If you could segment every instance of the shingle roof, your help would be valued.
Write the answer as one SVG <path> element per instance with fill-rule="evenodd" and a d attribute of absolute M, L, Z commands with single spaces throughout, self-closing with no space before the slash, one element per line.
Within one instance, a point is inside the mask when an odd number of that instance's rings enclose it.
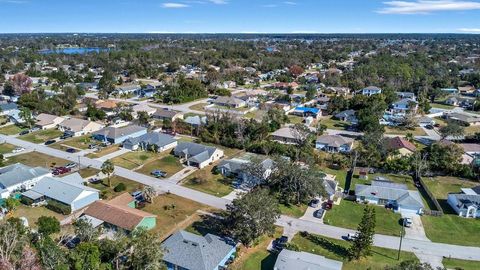
<path fill-rule="evenodd" d="M 165 250 L 164 259 L 165 261 L 190 270 L 207 270 L 216 269 L 217 267 L 228 254 L 235 248 L 235 244 L 228 241 L 216 235 L 208 234 L 205 237 L 184 231 L 178 231 L 165 240 L 162 244 L 162 246 Z"/>
<path fill-rule="evenodd" d="M 111 201 L 97 201 L 92 204 L 85 210 L 84 214 L 95 218 L 124 229 L 131 231 L 135 229 L 141 222 L 144 218 L 149 217 L 155 217 L 157 216 L 128 206 L 127 205 L 131 200 L 131 196 L 127 193 L 120 195 L 121 197 L 112 199 Z"/>
<path fill-rule="evenodd" d="M 341 270 L 343 263 L 339 261 L 328 259 L 323 256 L 313 254 L 305 252 L 300 252 L 283 249 L 278 256 L 274 268 L 274 270 L 333 270 Z"/>
<path fill-rule="evenodd" d="M 218 96 L 213 102 L 213 103 L 220 104 L 237 105 L 244 104 L 245 102 L 241 99 L 234 97 Z"/>
<path fill-rule="evenodd" d="M 400 205 L 419 207 L 424 207 L 423 202 L 418 191 L 414 191 L 402 189 L 380 185 L 376 185 L 372 183 L 374 185 L 367 185 L 357 184 L 355 188 L 355 193 L 357 197 L 361 196 L 370 197 L 374 197 L 379 199 L 383 199 L 395 201 Z"/>
<path fill-rule="evenodd" d="M 179 114 L 179 112 L 171 110 L 159 109 L 157 109 L 155 113 L 153 115 L 154 117 L 167 118 L 172 118 Z"/>
<path fill-rule="evenodd" d="M 164 147 L 165 146 L 173 143 L 177 141 L 176 140 L 175 138 L 169 135 L 157 132 L 150 132 L 138 137 L 133 138 L 129 138 L 123 143 L 130 143 L 134 145 L 141 143 L 145 143 L 150 145 L 154 144 L 160 147 Z"/>
<path fill-rule="evenodd" d="M 49 114 L 41 113 L 36 117 L 37 123 L 35 124 L 42 126 L 53 124 L 56 119 L 61 117 L 58 116 Z"/>
<path fill-rule="evenodd" d="M 97 135 L 105 136 L 107 138 L 113 138 L 113 139 L 131 135 L 132 134 L 136 133 L 143 130 L 148 130 L 144 127 L 143 127 L 136 125 L 127 125 L 129 126 L 119 127 L 107 127 L 97 131 L 92 134 Z"/>
<path fill-rule="evenodd" d="M 354 142 L 354 140 L 350 138 L 345 137 L 338 135 L 324 135 L 317 137 L 316 143 L 325 144 L 328 146 L 333 147 L 339 147 L 345 144 L 350 144 Z"/>
<path fill-rule="evenodd" d="M 405 148 L 413 152 L 417 149 L 416 148 L 412 143 L 401 137 L 396 137 L 392 138 L 387 138 L 386 141 L 386 146 L 387 150 L 397 150 Z"/>
<path fill-rule="evenodd" d="M 81 131 L 82 130 L 92 122 L 87 120 L 75 118 L 71 118 L 63 121 L 60 125 L 69 129 L 75 132 Z"/>
<path fill-rule="evenodd" d="M 217 148 L 194 143 L 186 142 L 180 142 L 174 150 L 175 155 L 178 156 L 182 155 L 186 155 L 190 162 L 191 161 L 200 163 L 210 158 L 217 149 Z"/>
<path fill-rule="evenodd" d="M 470 206 L 474 206 L 478 208 L 480 208 L 480 195 L 457 194 L 449 194 L 457 199 L 458 203 L 457 207 L 461 209 L 465 209 L 469 207 Z"/>
<path fill-rule="evenodd" d="M 50 173 L 48 169 L 40 167 L 33 168 L 19 163 L 11 165 L 1 168 L 0 169 L 0 186 L 6 188 L 20 184 L 31 179 L 39 177 L 44 176 Z"/>

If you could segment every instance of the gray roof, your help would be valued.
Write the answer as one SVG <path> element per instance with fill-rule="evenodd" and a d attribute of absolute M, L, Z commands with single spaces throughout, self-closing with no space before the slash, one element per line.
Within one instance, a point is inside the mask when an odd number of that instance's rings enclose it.
<path fill-rule="evenodd" d="M 337 183 L 336 181 L 324 179 L 323 181 L 323 185 L 327 194 L 331 196 L 335 194 L 336 192 Z"/>
<path fill-rule="evenodd" d="M 162 244 L 162 246 L 165 250 L 164 261 L 168 262 L 189 270 L 209 270 L 216 269 L 217 267 L 228 254 L 235 248 L 235 244 L 216 235 L 208 234 L 205 237 L 184 231 L 178 231 L 165 240 Z"/>
<path fill-rule="evenodd" d="M 136 125 L 127 125 L 129 126 L 119 127 L 107 127 L 97 131 L 93 133 L 93 135 L 97 135 L 104 136 L 107 138 L 113 138 L 113 139 L 122 137 L 127 136 L 141 131 L 145 131 L 148 129 L 147 128 Z"/>
<path fill-rule="evenodd" d="M 163 147 L 173 143 L 177 141 L 176 140 L 175 138 L 169 135 L 157 132 L 149 132 L 139 137 L 129 138 L 123 142 L 125 143 L 135 145 L 142 143 L 152 145 L 154 144 L 160 147 Z"/>
<path fill-rule="evenodd" d="M 323 144 L 324 144 L 331 147 L 335 147 L 337 148 L 343 145 L 347 144 L 351 144 L 355 141 L 353 139 L 345 137 L 338 135 L 323 135 L 318 137 L 317 138 L 316 143 Z"/>
<path fill-rule="evenodd" d="M 452 119 L 468 123 L 480 122 L 480 117 L 475 116 L 467 114 L 459 113 L 451 113 L 446 116 L 450 119 Z"/>
<path fill-rule="evenodd" d="M 1 111 L 5 112 L 6 111 L 18 109 L 18 107 L 16 103 L 8 103 L 2 102 L 4 103 L 0 103 L 0 107 Z"/>
<path fill-rule="evenodd" d="M 88 187 L 79 183 L 84 181 L 81 176 L 77 173 L 65 177 L 61 178 L 45 177 L 42 179 L 31 189 L 32 191 L 42 195 L 56 200 L 69 205 L 73 202 L 80 196 L 83 191 L 89 191 L 98 192 L 98 190 Z"/>
<path fill-rule="evenodd" d="M 197 162 L 200 163 L 205 161 L 210 158 L 217 149 L 217 148 L 189 142 L 180 142 L 174 150 L 174 154 L 177 156 L 182 156 L 186 155 L 189 161 Z"/>
<path fill-rule="evenodd" d="M 218 104 L 236 105 L 240 105 L 245 103 L 243 100 L 235 97 L 220 96 L 213 100 L 213 103 Z"/>
<path fill-rule="evenodd" d="M 305 252 L 300 252 L 283 249 L 278 256 L 273 270 L 341 270 L 342 268 L 343 262 L 334 260 L 328 259 L 322 256 L 309 253 Z"/>
<path fill-rule="evenodd" d="M 207 122 L 207 118 L 205 116 L 201 117 L 197 115 L 195 116 L 191 116 L 186 118 L 184 121 L 185 122 L 189 124 L 194 125 L 201 126 L 201 125 L 206 123 Z"/>
<path fill-rule="evenodd" d="M 407 190 L 400 186 L 394 186 L 397 184 L 388 184 L 388 182 L 380 181 L 372 181 L 372 185 L 367 185 L 357 184 L 355 188 L 355 192 L 357 197 L 361 196 L 372 197 L 394 201 L 396 201 L 398 205 L 419 207 L 424 208 L 423 202 L 418 191 Z"/>
<path fill-rule="evenodd" d="M 1 168 L 0 169 L 0 185 L 2 188 L 6 188 L 20 184 L 31 179 L 47 175 L 51 172 L 48 169 L 40 167 L 33 168 L 19 163 L 11 165 Z"/>
<path fill-rule="evenodd" d="M 172 118 L 179 114 L 181 114 L 177 111 L 162 109 L 157 109 L 155 113 L 153 115 L 154 117 L 163 118 Z"/>
<path fill-rule="evenodd" d="M 480 195 L 459 194 L 458 194 L 450 194 L 448 195 L 453 196 L 457 199 L 458 203 L 457 207 L 461 209 L 465 209 L 469 207 L 470 206 L 474 206 L 478 208 L 480 208 Z"/>
<path fill-rule="evenodd" d="M 355 111 L 353 110 L 346 110 L 341 112 L 340 112 L 335 115 L 335 118 L 344 118 L 348 117 L 355 116 Z"/>
<path fill-rule="evenodd" d="M 367 86 L 369 87 L 365 87 L 365 88 L 361 90 L 376 91 L 381 91 L 382 89 L 378 87 L 374 86 Z"/>
<path fill-rule="evenodd" d="M 402 99 L 397 101 L 392 104 L 396 105 L 394 104 L 398 105 L 402 105 L 409 106 L 411 102 L 412 103 L 416 103 L 414 104 L 418 103 L 412 99 L 408 98 L 404 98 Z"/>

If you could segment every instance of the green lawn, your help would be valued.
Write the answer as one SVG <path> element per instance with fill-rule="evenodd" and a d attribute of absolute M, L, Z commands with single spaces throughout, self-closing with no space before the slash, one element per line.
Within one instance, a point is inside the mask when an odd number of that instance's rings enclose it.
<path fill-rule="evenodd" d="M 465 128 L 465 135 L 474 135 L 475 133 L 479 133 L 480 131 L 480 126 L 473 126 L 471 125 Z"/>
<path fill-rule="evenodd" d="M 22 128 L 16 125 L 11 125 L 7 126 L 0 128 L 0 134 L 7 135 L 14 135 L 20 133 L 22 131 L 28 129 L 26 128 Z"/>
<path fill-rule="evenodd" d="M 143 189 L 143 185 L 139 183 L 135 182 L 119 176 L 114 175 L 110 177 L 111 181 L 111 187 L 108 186 L 108 182 L 107 178 L 103 179 L 103 182 L 95 184 L 89 184 L 87 185 L 91 187 L 99 190 L 101 195 L 102 199 L 110 199 L 121 194 L 125 192 L 129 192 L 130 193 L 137 190 L 141 190 Z M 119 183 L 123 183 L 126 187 L 126 191 L 116 192 L 114 191 L 114 187 Z"/>
<path fill-rule="evenodd" d="M 303 118 L 298 116 L 290 115 L 288 115 L 289 122 L 292 124 L 298 124 L 303 123 Z"/>
<path fill-rule="evenodd" d="M 193 105 L 189 107 L 189 109 L 199 111 L 204 111 L 204 107 L 208 105 L 208 103 L 199 103 L 194 105 Z"/>
<path fill-rule="evenodd" d="M 13 217 L 26 217 L 28 221 L 30 227 L 36 228 L 37 227 L 35 223 L 41 216 L 50 216 L 54 217 L 59 221 L 63 220 L 66 216 L 63 215 L 48 209 L 45 207 L 32 207 L 21 204 L 17 207 L 17 208 L 13 213 Z"/>
<path fill-rule="evenodd" d="M 88 149 L 89 145 L 94 141 L 90 136 L 91 135 L 84 135 L 86 136 L 75 137 L 65 140 L 59 142 L 52 145 L 50 146 L 52 147 L 61 150 L 65 150 L 70 147 L 83 150 Z"/>
<path fill-rule="evenodd" d="M 383 269 L 387 266 L 397 265 L 401 262 L 397 260 L 397 251 L 394 250 L 376 247 L 372 247 L 372 256 L 355 261 L 349 261 L 347 258 L 348 250 L 350 246 L 350 243 L 342 240 L 333 239 L 312 234 L 302 235 L 299 233 L 293 238 L 292 243 L 302 251 L 320 255 L 333 260 L 343 261 L 343 270 L 352 270 Z M 414 254 L 409 252 L 401 252 L 401 261 L 412 260 L 419 261 Z"/>
<path fill-rule="evenodd" d="M 172 155 L 168 155 L 164 157 L 147 163 L 140 169 L 137 172 L 147 175 L 150 175 L 152 171 L 157 170 L 161 170 L 167 173 L 167 177 L 170 177 L 184 168 L 177 158 Z"/>
<path fill-rule="evenodd" d="M 5 154 L 10 153 L 17 147 L 15 146 L 7 143 L 4 143 L 0 144 L 0 154 Z"/>
<path fill-rule="evenodd" d="M 336 180 L 339 184 L 340 187 L 344 188 L 347 174 L 347 170 L 338 170 L 329 168 L 324 166 L 325 167 L 321 167 L 320 170 L 327 174 L 336 175 Z"/>
<path fill-rule="evenodd" d="M 129 152 L 120 156 L 113 158 L 112 161 L 115 165 L 126 168 L 127 169 L 133 169 L 138 167 L 159 157 L 161 155 L 152 152 L 142 151 L 136 151 L 132 152 Z"/>
<path fill-rule="evenodd" d="M 302 217 L 305 213 L 306 210 L 308 206 L 303 204 L 298 206 L 296 205 L 288 205 L 280 204 L 279 207 L 281 214 L 293 217 L 298 218 Z"/>
<path fill-rule="evenodd" d="M 91 158 L 99 158 L 117 151 L 120 150 L 120 146 L 116 145 L 110 145 L 110 146 L 103 148 L 100 151 L 88 154 L 86 157 Z"/>
<path fill-rule="evenodd" d="M 480 261 L 471 261 L 455 259 L 448 258 L 444 258 L 442 262 L 444 266 L 448 269 L 453 269 L 472 270 L 478 270 L 480 265 Z"/>
<path fill-rule="evenodd" d="M 20 136 L 19 138 L 23 140 L 38 144 L 43 143 L 49 140 L 60 137 L 64 133 L 59 130 L 55 129 L 49 129 L 47 130 L 40 130 L 24 135 Z"/>
<path fill-rule="evenodd" d="M 328 129 L 345 130 L 350 126 L 347 122 L 342 121 L 333 119 L 331 117 L 329 118 L 323 118 L 320 120 L 320 124 L 326 125 Z"/>
<path fill-rule="evenodd" d="M 445 109 L 449 110 L 455 108 L 455 106 L 448 105 L 439 103 L 430 103 L 430 104 L 432 108 Z"/>
<path fill-rule="evenodd" d="M 425 136 L 427 135 L 425 131 L 422 128 L 418 127 L 412 130 L 413 129 L 403 129 L 391 127 L 387 127 L 386 125 L 385 130 L 385 134 L 402 135 L 406 135 L 410 133 L 414 136 Z"/>
<path fill-rule="evenodd" d="M 47 155 L 37 152 L 31 152 L 27 153 L 9 157 L 5 163 L 5 165 L 8 165 L 16 163 L 21 163 L 30 166 L 35 167 L 39 166 L 47 168 L 51 167 L 64 165 L 70 162 L 69 161 L 55 157 Z"/>
<path fill-rule="evenodd" d="M 184 180 L 182 185 L 196 190 L 216 196 L 221 197 L 225 196 L 232 192 L 233 190 L 230 179 L 226 178 L 221 174 L 212 174 L 213 164 L 204 168 L 193 173 Z"/>
<path fill-rule="evenodd" d="M 479 220 L 462 218 L 452 214 L 446 214 L 440 217 L 426 216 L 422 216 L 422 220 L 425 230 L 427 236 L 431 241 L 451 244 L 471 246 L 480 246 L 480 224 Z"/>
<path fill-rule="evenodd" d="M 357 229 L 363 215 L 364 204 L 357 203 L 345 200 L 341 201 L 340 205 L 334 205 L 332 209 L 327 212 L 324 218 L 324 223 L 340 227 L 351 229 Z M 399 236 L 401 228 L 399 221 L 401 219 L 401 215 L 385 208 L 380 206 L 374 206 L 376 213 L 376 233 L 387 235 Z"/>
<path fill-rule="evenodd" d="M 441 204 L 441 200 L 446 200 L 448 196 L 448 193 L 457 193 L 461 192 L 460 188 L 469 188 L 478 185 L 478 183 L 465 180 L 455 177 L 440 177 L 433 177 L 435 178 L 428 177 L 424 177 L 423 179 L 425 183 L 433 194 Z"/>

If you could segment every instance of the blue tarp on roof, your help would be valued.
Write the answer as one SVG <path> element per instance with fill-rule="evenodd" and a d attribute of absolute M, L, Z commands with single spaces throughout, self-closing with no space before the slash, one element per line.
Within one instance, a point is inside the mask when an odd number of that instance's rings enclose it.
<path fill-rule="evenodd" d="M 317 108 L 301 107 L 297 107 L 296 106 L 295 111 L 299 111 L 305 113 L 309 113 L 318 114 L 320 110 Z"/>

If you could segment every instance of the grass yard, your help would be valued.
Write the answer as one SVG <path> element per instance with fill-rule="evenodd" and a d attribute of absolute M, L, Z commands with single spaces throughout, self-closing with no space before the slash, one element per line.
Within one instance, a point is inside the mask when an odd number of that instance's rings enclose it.
<path fill-rule="evenodd" d="M 36 228 L 37 227 L 35 223 L 41 216 L 52 216 L 59 220 L 59 221 L 63 220 L 66 216 L 60 214 L 48 209 L 45 207 L 32 207 L 21 204 L 17 207 L 17 208 L 13 213 L 13 217 L 26 217 L 28 221 L 30 227 Z"/>
<path fill-rule="evenodd" d="M 9 157 L 5 163 L 5 165 L 8 165 L 16 163 L 21 163 L 29 166 L 36 167 L 38 166 L 48 168 L 67 164 L 69 161 L 55 157 L 47 155 L 37 152 L 31 152 L 27 153 Z"/>
<path fill-rule="evenodd" d="M 409 133 L 410 133 L 414 136 L 425 136 L 427 135 L 425 131 L 422 128 L 418 127 L 414 127 L 416 128 L 412 130 L 410 129 L 403 129 L 385 126 L 385 134 L 400 135 L 406 135 Z"/>
<path fill-rule="evenodd" d="M 199 111 L 204 111 L 204 107 L 210 104 L 206 103 L 199 103 L 194 105 L 193 105 L 189 107 L 189 109 Z"/>
<path fill-rule="evenodd" d="M 141 210 L 157 215 L 156 227 L 152 231 L 159 233 L 164 238 L 179 229 L 183 229 L 189 225 L 198 218 L 196 211 L 201 209 L 206 211 L 210 210 L 207 206 L 172 194 L 164 194 L 155 198 L 153 204 L 148 204 Z"/>
<path fill-rule="evenodd" d="M 139 183 L 135 182 L 132 181 L 119 176 L 114 175 L 112 176 L 111 177 L 111 187 L 108 186 L 108 182 L 107 178 L 103 179 L 103 182 L 95 184 L 89 184 L 87 185 L 91 187 L 99 190 L 101 195 L 102 199 L 110 199 L 123 193 L 126 192 L 130 193 L 137 190 L 141 190 L 143 189 L 143 185 Z M 120 183 L 123 183 L 126 187 L 126 191 L 116 192 L 114 191 L 114 187 Z"/>
<path fill-rule="evenodd" d="M 19 139 L 20 139 L 34 143 L 38 144 L 43 143 L 49 140 L 60 137 L 64 133 L 59 130 L 55 129 L 50 129 L 46 130 L 40 130 L 24 135 L 20 136 Z"/>
<path fill-rule="evenodd" d="M 233 270 L 272 270 L 275 264 L 277 258 L 277 254 L 269 252 L 267 248 L 269 244 L 273 239 L 282 236 L 282 228 L 277 228 L 275 232 L 273 237 L 267 236 L 262 236 L 257 242 L 255 246 L 248 248 L 242 247 L 238 250 L 237 257 L 233 263 L 229 268 Z"/>
<path fill-rule="evenodd" d="M 52 147 L 61 150 L 66 150 L 66 149 L 71 147 L 72 148 L 80 149 L 84 150 L 89 148 L 88 147 L 94 140 L 89 136 L 91 135 L 86 135 L 84 136 L 76 137 L 61 141 L 50 146 Z"/>
<path fill-rule="evenodd" d="M 325 224 L 351 229 L 356 229 L 362 218 L 365 205 L 359 203 L 343 200 L 339 205 L 334 205 L 334 207 L 325 214 L 324 221 Z M 400 236 L 401 225 L 398 223 L 401 218 L 401 215 L 385 208 L 380 206 L 374 206 L 376 213 L 376 233 L 387 235 Z"/>
<path fill-rule="evenodd" d="M 387 266 L 399 265 L 400 261 L 397 261 L 397 251 L 394 250 L 376 247 L 372 247 L 372 256 L 355 261 L 348 261 L 347 256 L 350 243 L 342 240 L 332 239 L 329 238 L 311 234 L 303 235 L 299 233 L 293 238 L 292 243 L 302 251 L 320 255 L 333 260 L 343 261 L 343 270 L 350 270 L 383 269 Z M 414 254 L 409 252 L 401 252 L 401 261 L 411 260 L 418 261 L 418 260 Z"/>
<path fill-rule="evenodd" d="M 452 214 L 446 214 L 440 217 L 426 216 L 422 216 L 422 220 L 425 230 L 427 236 L 431 241 L 458 245 L 473 246 L 480 246 L 480 224 L 479 220 L 462 218 Z"/>
<path fill-rule="evenodd" d="M 279 207 L 281 214 L 293 217 L 298 218 L 302 217 L 305 213 L 307 209 L 308 206 L 303 204 L 298 206 L 296 205 L 289 205 L 279 204 Z"/>
<path fill-rule="evenodd" d="M 196 190 L 216 196 L 221 197 L 228 195 L 233 190 L 230 179 L 226 178 L 221 174 L 212 174 L 213 164 L 203 169 L 197 171 L 193 173 L 184 180 L 182 185 Z"/>
<path fill-rule="evenodd" d="M 133 169 L 138 167 L 159 157 L 160 154 L 152 153 L 154 152 L 140 151 L 136 151 L 132 152 L 129 152 L 120 156 L 113 158 L 112 161 L 115 165 L 128 169 Z"/>
<path fill-rule="evenodd" d="M 7 125 L 9 126 L 5 126 L 1 128 L 0 129 L 0 134 L 7 135 L 15 135 L 21 132 L 22 131 L 28 129 L 26 128 L 22 128 L 16 125 Z"/>
<path fill-rule="evenodd" d="M 338 181 L 340 187 L 344 188 L 346 180 L 347 172 L 347 170 L 338 170 L 329 168 L 324 166 L 320 168 L 321 171 L 327 174 L 335 175 L 336 177 L 336 181 Z"/>
<path fill-rule="evenodd" d="M 17 147 L 15 146 L 7 143 L 4 143 L 0 144 L 0 154 L 5 154 L 10 153 Z"/>
<path fill-rule="evenodd" d="M 303 123 L 303 118 L 298 116 L 290 115 L 288 115 L 289 122 L 292 124 L 299 124 Z"/>
<path fill-rule="evenodd" d="M 172 155 L 168 155 L 164 157 L 150 162 L 145 164 L 141 169 L 137 170 L 137 172 L 147 175 L 150 175 L 152 171 L 157 170 L 161 170 L 167 173 L 167 177 L 170 177 L 184 168 L 178 159 Z"/>
<path fill-rule="evenodd" d="M 434 178 L 428 177 L 424 177 L 423 179 L 425 183 L 436 198 L 442 205 L 442 200 L 445 202 L 448 196 L 448 193 L 459 193 L 461 188 L 470 188 L 479 184 L 477 183 L 455 177 L 443 177 L 439 176 Z"/>
<path fill-rule="evenodd" d="M 95 175 L 100 172 L 99 170 L 89 167 L 87 168 L 83 168 L 78 171 L 78 172 L 82 177 L 83 178 L 87 178 Z"/>
<path fill-rule="evenodd" d="M 444 258 L 442 262 L 444 266 L 448 269 L 454 269 L 473 270 L 477 270 L 479 269 L 480 261 L 471 261 L 463 260 L 448 258 Z"/>
<path fill-rule="evenodd" d="M 480 126 L 475 126 L 471 125 L 467 127 L 465 127 L 465 135 L 474 135 L 476 133 L 480 132 Z"/>
<path fill-rule="evenodd" d="M 112 145 L 101 149 L 100 151 L 93 153 L 88 154 L 86 157 L 91 158 L 99 158 L 117 151 L 120 150 L 120 146 L 118 145 Z"/>
<path fill-rule="evenodd" d="M 326 125 L 328 129 L 345 130 L 349 127 L 349 124 L 346 122 L 338 120 L 332 119 L 331 117 L 329 118 L 323 118 L 320 120 L 320 124 Z"/>
<path fill-rule="evenodd" d="M 430 103 L 431 107 L 434 108 L 443 109 L 450 110 L 455 108 L 455 106 L 445 104 L 437 103 Z"/>

